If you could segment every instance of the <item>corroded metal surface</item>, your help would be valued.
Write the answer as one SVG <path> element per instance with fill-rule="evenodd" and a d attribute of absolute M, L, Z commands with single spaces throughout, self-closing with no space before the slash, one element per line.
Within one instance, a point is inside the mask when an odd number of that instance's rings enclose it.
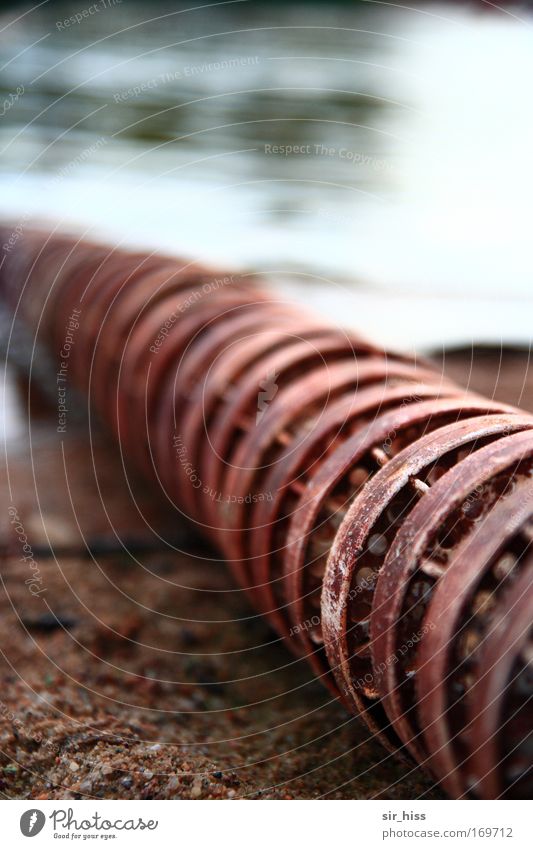
<path fill-rule="evenodd" d="M 88 393 L 90 403 L 113 429 L 122 449 L 219 548 L 246 594 L 297 656 L 306 658 L 325 685 L 366 722 L 387 748 L 418 760 L 451 796 L 521 796 L 531 794 L 527 702 L 531 695 L 531 551 L 533 504 L 533 417 L 462 390 L 429 366 L 386 351 L 277 299 L 246 275 L 222 273 L 166 256 L 130 253 L 63 236 L 27 230 L 5 256 L 0 275 L 2 294 L 56 359 L 64 358 L 64 377 Z"/>
<path fill-rule="evenodd" d="M 495 615 L 501 608 L 503 598 L 519 574 L 526 570 L 532 580 L 530 550 L 532 538 L 531 509 L 533 502 L 533 482 L 526 477 L 482 519 L 475 529 L 453 553 L 445 570 L 434 587 L 426 617 L 427 633 L 421 644 L 417 664 L 417 687 L 418 716 L 433 773 L 445 776 L 443 784 L 451 795 L 457 796 L 467 791 L 469 781 L 475 773 L 481 754 L 469 755 L 464 738 L 470 704 L 474 700 L 474 716 L 478 709 L 475 705 L 476 697 L 472 685 L 481 668 L 480 657 L 494 627 Z M 499 778 L 494 774 L 491 783 Z M 468 501 L 467 508 L 475 502 Z"/>
<path fill-rule="evenodd" d="M 418 645 L 430 629 L 424 617 L 434 587 L 447 568 L 455 549 L 467 535 L 476 533 L 477 523 L 498 500 L 505 497 L 513 482 L 531 474 L 532 463 L 529 457 L 533 452 L 533 434 L 528 430 L 522 433 L 511 433 L 476 450 L 475 444 L 467 447 L 473 451 L 433 483 L 428 491 L 405 520 L 388 551 L 377 583 L 372 616 L 372 635 L 373 657 L 379 692 L 387 707 L 387 713 L 405 744 L 423 760 L 426 756 L 419 733 L 414 687 L 417 674 L 416 660 Z M 407 646 L 395 664 L 387 662 L 401 646 Z M 521 426 L 517 420 L 512 430 Z"/>

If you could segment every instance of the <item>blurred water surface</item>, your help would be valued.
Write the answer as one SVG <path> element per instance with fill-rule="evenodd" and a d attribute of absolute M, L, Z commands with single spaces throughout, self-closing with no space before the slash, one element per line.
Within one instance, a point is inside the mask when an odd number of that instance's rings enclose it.
<path fill-rule="evenodd" d="M 0 16 L 0 213 L 23 226 L 34 215 L 128 244 L 159 247 L 217 262 L 248 265 L 278 275 L 287 291 L 316 302 L 321 308 L 402 346 L 470 338 L 530 342 L 529 305 L 533 267 L 530 236 L 533 207 L 533 110 L 530 87 L 533 76 L 533 28 L 530 13 L 434 4 L 415 10 L 378 4 L 277 4 L 221 3 L 189 11 L 170 4 L 101 1 L 97 11 L 83 16 L 82 1 L 68 5 L 46 2 L 31 12 L 20 6 Z"/>

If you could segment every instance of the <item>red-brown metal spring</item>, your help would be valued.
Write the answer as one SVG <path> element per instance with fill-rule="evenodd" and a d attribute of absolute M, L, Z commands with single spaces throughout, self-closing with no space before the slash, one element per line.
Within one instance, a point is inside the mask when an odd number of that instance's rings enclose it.
<path fill-rule="evenodd" d="M 531 793 L 532 594 L 533 566 L 533 416 L 465 392 L 426 364 L 386 351 L 327 323 L 259 287 L 252 276 L 218 272 L 166 256 L 127 252 L 60 235 L 28 230 L 13 243 L 7 230 L 0 241 L 10 245 L 0 270 L 1 294 L 56 355 L 68 358 L 68 372 L 116 434 L 124 451 L 221 550 L 240 585 L 297 656 L 306 657 L 321 680 L 351 710 L 358 713 L 388 749 L 417 760 L 453 797 L 528 797 Z M 70 327 L 71 341 L 65 352 L 65 335 Z"/>

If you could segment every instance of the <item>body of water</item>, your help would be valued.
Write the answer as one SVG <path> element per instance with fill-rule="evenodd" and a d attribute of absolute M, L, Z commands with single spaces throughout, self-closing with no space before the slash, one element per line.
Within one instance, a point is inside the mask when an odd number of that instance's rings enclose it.
<path fill-rule="evenodd" d="M 159 247 L 218 263 L 249 266 L 272 275 L 285 290 L 391 344 L 417 348 L 473 340 L 529 343 L 532 288 L 533 151 L 533 18 L 523 11 L 429 4 L 418 11 L 384 4 L 214 4 L 187 11 L 175 5 L 99 2 L 90 13 L 80 4 L 43 3 L 32 11 L 20 6 L 0 16 L 0 214 L 22 228 L 35 216 L 89 234 L 137 246 Z"/>

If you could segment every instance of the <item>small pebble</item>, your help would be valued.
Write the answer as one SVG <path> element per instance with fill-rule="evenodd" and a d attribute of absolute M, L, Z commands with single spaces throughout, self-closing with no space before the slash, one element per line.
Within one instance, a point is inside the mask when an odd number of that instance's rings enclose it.
<path fill-rule="evenodd" d="M 54 613 L 50 612 L 42 614 L 33 618 L 31 617 L 25 617 L 22 621 L 23 626 L 30 630 L 46 633 L 63 629 L 68 630 L 73 628 L 78 623 L 73 617 L 59 613 Z"/>
<path fill-rule="evenodd" d="M 378 556 L 382 554 L 386 551 L 387 547 L 387 540 L 385 536 L 378 533 L 371 536 L 368 541 L 368 550 L 374 555 Z"/>
<path fill-rule="evenodd" d="M 18 765 L 16 764 L 9 764 L 8 766 L 4 767 L 3 771 L 7 774 L 14 774 L 18 772 Z"/>
<path fill-rule="evenodd" d="M 69 768 L 72 772 L 76 772 L 78 771 L 80 767 L 79 766 L 75 761 L 71 761 L 69 764 Z"/>

